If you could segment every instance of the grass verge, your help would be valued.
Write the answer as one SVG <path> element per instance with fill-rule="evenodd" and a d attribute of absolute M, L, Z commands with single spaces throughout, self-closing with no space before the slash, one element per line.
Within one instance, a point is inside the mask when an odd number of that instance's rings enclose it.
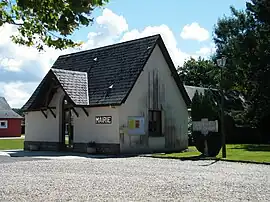
<path fill-rule="evenodd" d="M 23 149 L 24 141 L 24 139 L 0 139 L 0 150 L 4 150 L 19 149 Z"/>
<path fill-rule="evenodd" d="M 235 161 L 239 161 L 243 162 L 245 161 L 252 162 L 265 163 L 263 162 L 270 163 L 270 145 L 262 145 L 242 144 L 228 144 L 227 147 L 227 156 L 228 157 L 223 160 Z M 165 157 L 173 158 L 186 159 L 195 158 L 201 155 L 194 146 L 189 147 L 189 148 L 187 152 L 174 153 L 166 154 L 154 154 L 155 157 Z M 222 159 L 222 155 L 221 150 L 219 154 L 217 157 L 218 158 Z"/>

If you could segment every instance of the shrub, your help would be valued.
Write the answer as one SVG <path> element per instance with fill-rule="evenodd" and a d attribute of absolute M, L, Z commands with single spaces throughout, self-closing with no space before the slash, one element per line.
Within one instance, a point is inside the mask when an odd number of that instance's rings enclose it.
<path fill-rule="evenodd" d="M 202 118 L 206 118 L 210 121 L 219 120 L 218 106 L 214 100 L 210 90 L 206 90 L 203 95 L 198 93 L 198 91 L 196 91 L 192 101 L 191 112 L 192 121 L 201 121 Z M 211 156 L 216 156 L 219 152 L 221 148 L 221 136 L 220 132 L 209 132 L 206 136 L 206 137 L 199 131 L 192 131 L 192 136 L 194 140 L 196 148 L 202 153 L 204 153 L 204 143 L 205 139 L 206 139 L 208 146 L 208 155 Z M 220 129 L 220 125 L 219 123 L 219 127 Z"/>

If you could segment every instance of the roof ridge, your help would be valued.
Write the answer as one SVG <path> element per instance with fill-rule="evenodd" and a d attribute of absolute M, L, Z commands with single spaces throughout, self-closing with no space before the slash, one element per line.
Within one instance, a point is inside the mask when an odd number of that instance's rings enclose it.
<path fill-rule="evenodd" d="M 87 72 L 83 71 L 76 71 L 78 70 L 74 71 L 76 70 L 71 70 L 59 69 L 51 67 L 51 69 L 52 71 L 56 71 L 61 72 L 59 71 L 67 72 L 71 72 L 83 74 L 87 74 Z"/>
<path fill-rule="evenodd" d="M 138 38 L 131 40 L 120 42 L 108 45 L 99 47 L 86 50 L 75 52 L 63 55 L 60 55 L 59 58 L 63 58 L 68 57 L 75 55 L 77 55 L 84 54 L 88 52 L 96 50 L 95 51 L 102 49 L 106 49 L 113 48 L 126 44 L 130 43 L 134 43 L 140 40 L 144 40 L 145 38 L 145 40 L 150 38 L 154 38 L 156 37 L 157 39 L 162 36 L 160 34 L 156 34 L 154 35 Z"/>
<path fill-rule="evenodd" d="M 208 89 L 213 90 L 219 90 L 217 88 L 209 87 L 193 86 L 189 85 L 184 85 L 184 87 L 187 87 L 195 89 L 199 89 L 210 90 Z"/>

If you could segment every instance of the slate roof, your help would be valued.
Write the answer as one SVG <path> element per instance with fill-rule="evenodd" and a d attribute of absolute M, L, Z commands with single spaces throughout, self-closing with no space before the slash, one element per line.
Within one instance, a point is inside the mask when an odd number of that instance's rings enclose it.
<path fill-rule="evenodd" d="M 87 73 L 85 72 L 73 71 L 61 69 L 57 69 L 51 68 L 51 69 L 57 78 L 63 88 L 67 94 L 76 105 L 89 105 L 88 86 L 88 82 Z"/>
<path fill-rule="evenodd" d="M 22 117 L 18 114 L 12 110 L 12 109 L 9 105 L 4 97 L 0 97 L 0 117 L 1 119 L 16 118 L 22 119 Z"/>
<path fill-rule="evenodd" d="M 37 97 L 42 95 L 45 91 L 42 93 L 42 86 L 50 76 L 53 73 L 72 101 L 77 105 L 97 106 L 116 105 L 120 105 L 125 102 L 132 88 L 143 69 L 155 46 L 158 44 L 171 70 L 173 78 L 174 78 L 182 94 L 184 99 L 189 106 L 190 100 L 186 91 L 179 77 L 163 41 L 160 35 L 151 36 L 98 48 L 60 56 L 55 62 L 49 72 L 42 81 L 28 101 L 23 107 L 23 110 L 30 110 L 35 104 Z M 69 75 L 71 72 L 73 76 Z"/>
<path fill-rule="evenodd" d="M 204 95 L 204 92 L 207 90 L 209 90 L 209 88 L 200 87 L 196 86 L 192 86 L 184 85 L 185 88 L 187 92 L 190 99 L 191 100 L 192 100 L 194 96 L 196 91 L 198 91 L 198 93 Z M 216 89 L 211 89 L 214 91 L 219 91 Z"/>
<path fill-rule="evenodd" d="M 245 107 L 246 109 L 246 101 L 242 94 L 239 92 L 235 90 L 230 90 L 232 91 L 227 91 L 224 96 L 224 107 L 231 110 L 244 110 Z M 204 92 L 207 90 L 211 90 L 214 100 L 218 103 L 220 102 L 221 98 L 220 92 L 219 89 L 211 88 L 207 88 L 195 86 L 191 86 L 185 85 L 184 86 L 189 96 L 190 100 L 192 100 L 194 96 L 196 91 L 198 91 L 199 94 L 203 94 L 204 96 Z"/>

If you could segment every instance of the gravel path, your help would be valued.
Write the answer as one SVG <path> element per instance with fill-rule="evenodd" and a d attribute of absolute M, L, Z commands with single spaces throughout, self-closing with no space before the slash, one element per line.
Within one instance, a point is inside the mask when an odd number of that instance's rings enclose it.
<path fill-rule="evenodd" d="M 6 156 L 4 160 L 0 161 L 0 201 L 100 201 L 190 201 L 270 201 L 270 166 L 265 165 L 245 164 L 222 162 L 218 162 L 211 164 L 212 161 L 186 161 L 146 158 L 140 157 L 127 158 L 95 159 L 87 158 L 42 160 L 26 159 L 8 160 Z"/>

